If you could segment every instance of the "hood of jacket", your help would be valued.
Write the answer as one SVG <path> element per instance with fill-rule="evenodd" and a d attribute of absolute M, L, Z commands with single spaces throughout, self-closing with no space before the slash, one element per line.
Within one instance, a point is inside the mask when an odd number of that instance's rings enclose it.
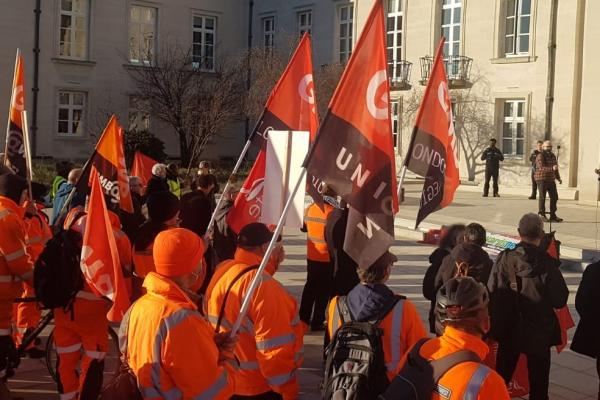
<path fill-rule="evenodd" d="M 361 322 L 377 320 L 383 312 L 389 309 L 391 303 L 395 301 L 393 292 L 384 284 L 358 284 L 347 294 L 347 303 L 354 320 Z"/>
<path fill-rule="evenodd" d="M 74 187 L 74 185 L 68 182 L 64 182 L 66 183 L 61 184 L 56 194 L 57 197 L 62 196 L 68 196 L 68 195 Z"/>
<path fill-rule="evenodd" d="M 517 257 L 514 257 L 514 267 L 517 275 L 523 278 L 528 277 L 532 277 L 541 272 L 539 268 L 559 267 L 561 262 L 549 256 L 545 251 L 534 245 L 523 242 L 520 242 L 515 250 Z"/>

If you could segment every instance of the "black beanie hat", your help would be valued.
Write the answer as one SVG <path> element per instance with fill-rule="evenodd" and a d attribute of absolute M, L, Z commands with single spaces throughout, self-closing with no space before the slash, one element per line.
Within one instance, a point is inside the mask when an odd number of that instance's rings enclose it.
<path fill-rule="evenodd" d="M 241 229 L 238 236 L 238 246 L 244 248 L 249 248 L 261 246 L 267 243 L 269 243 L 273 235 L 273 234 L 268 228 L 265 224 L 256 222 L 248 224 Z"/>
<path fill-rule="evenodd" d="M 155 222 L 164 222 L 173 218 L 180 209 L 180 203 L 178 197 L 167 191 L 154 192 L 148 197 L 147 204 L 149 218 Z"/>
<path fill-rule="evenodd" d="M 21 197 L 22 192 L 28 188 L 27 180 L 17 175 L 10 173 L 0 175 L 0 195 L 8 198 L 19 204 Z"/>

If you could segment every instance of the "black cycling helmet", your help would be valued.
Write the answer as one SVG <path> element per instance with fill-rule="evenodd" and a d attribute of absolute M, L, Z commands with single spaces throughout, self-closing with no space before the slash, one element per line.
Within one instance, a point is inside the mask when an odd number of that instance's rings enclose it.
<path fill-rule="evenodd" d="M 451 321 L 459 321 L 471 318 L 476 317 L 480 311 L 488 305 L 489 298 L 487 290 L 484 285 L 478 282 L 471 277 L 457 277 L 448 281 L 438 290 L 436 298 L 436 312 L 437 318 L 440 323 Z"/>

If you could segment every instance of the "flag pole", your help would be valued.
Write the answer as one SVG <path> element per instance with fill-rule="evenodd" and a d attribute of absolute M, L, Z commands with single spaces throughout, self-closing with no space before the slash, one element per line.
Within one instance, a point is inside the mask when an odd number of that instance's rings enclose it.
<path fill-rule="evenodd" d="M 260 116 L 257 121 L 251 135 L 249 136 L 241 153 L 228 179 L 221 195 L 212 213 L 211 218 L 207 227 L 206 232 L 211 232 L 214 225 L 217 213 L 221 208 L 223 201 L 224 195 L 227 191 L 230 185 L 231 178 L 237 173 L 252 143 L 252 141 L 265 114 L 266 107 Z"/>
<path fill-rule="evenodd" d="M 237 319 L 231 330 L 230 336 L 234 337 L 239 329 L 244 318 L 248 310 L 249 305 L 253 295 L 261 280 L 262 273 L 266 267 L 279 236 L 280 236 L 287 214 L 295 196 L 299 189 L 306 174 L 306 168 L 303 167 L 293 190 L 288 198 L 270 242 L 259 267 L 246 293 Z"/>
<path fill-rule="evenodd" d="M 407 168 L 405 164 L 403 162 L 403 164 L 400 171 L 400 177 L 398 182 L 397 195 L 398 199 L 400 199 L 401 194 L 403 185 L 405 180 Z"/>
<path fill-rule="evenodd" d="M 29 199 L 31 203 L 33 203 L 32 182 L 32 174 L 33 176 L 32 167 L 31 152 L 30 148 L 28 119 L 26 109 L 21 112 L 24 145 L 26 168 L 27 169 L 26 174 L 28 183 L 29 193 Z"/>
<path fill-rule="evenodd" d="M 20 50 L 21 49 L 17 48 L 15 60 L 14 72 L 13 77 L 13 82 L 11 88 L 11 92 L 10 99 L 8 116 L 7 123 L 6 136 L 6 140 L 4 156 L 3 165 L 5 165 L 8 157 L 8 146 L 10 131 L 10 122 L 12 105 L 14 101 L 14 95 L 15 95 L 14 91 L 17 75 L 17 68 L 20 55 Z"/>

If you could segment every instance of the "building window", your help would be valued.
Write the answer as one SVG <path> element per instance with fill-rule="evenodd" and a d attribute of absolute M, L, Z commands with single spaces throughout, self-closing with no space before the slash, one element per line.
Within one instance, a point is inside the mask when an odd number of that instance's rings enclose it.
<path fill-rule="evenodd" d="M 503 103 L 503 116 L 502 139 L 502 150 L 505 155 L 516 157 L 523 157 L 524 153 L 525 119 L 525 100 L 508 100 Z"/>
<path fill-rule="evenodd" d="M 529 54 L 530 31 L 531 17 L 531 0 L 506 0 L 507 7 L 506 12 L 505 39 L 505 56 L 525 55 Z"/>
<path fill-rule="evenodd" d="M 89 10 L 89 0 L 61 0 L 60 5 L 60 26 L 59 49 L 59 55 L 62 57 L 78 59 L 86 59 L 88 55 Z"/>
<path fill-rule="evenodd" d="M 270 16 L 262 18 L 262 38 L 263 36 L 262 44 L 265 49 L 272 49 L 274 45 L 274 34 L 275 30 L 274 26 L 275 24 L 275 20 L 274 16 Z"/>
<path fill-rule="evenodd" d="M 192 63 L 193 67 L 203 71 L 212 72 L 215 68 L 215 55 L 216 33 L 216 17 L 208 16 L 193 16 L 193 42 Z"/>
<path fill-rule="evenodd" d="M 311 10 L 308 10 L 304 11 L 298 12 L 297 16 L 298 28 L 299 36 L 303 36 L 305 32 L 311 33 L 312 25 L 312 12 Z"/>
<path fill-rule="evenodd" d="M 63 136 L 83 136 L 84 130 L 84 121 L 86 102 L 86 92 L 68 91 L 58 91 L 58 107 L 57 130 L 58 135 Z"/>
<path fill-rule="evenodd" d="M 400 78 L 400 71 L 397 67 L 397 63 L 402 60 L 403 28 L 403 17 L 402 0 L 388 0 L 387 5 L 387 43 L 389 76 L 392 80 Z"/>
<path fill-rule="evenodd" d="M 391 100 L 391 121 L 393 140 L 394 147 L 399 150 L 401 145 L 399 141 L 400 135 L 400 109 L 401 105 L 400 104 L 400 100 Z"/>
<path fill-rule="evenodd" d="M 156 24 L 157 8 L 139 6 L 133 5 L 130 10 L 129 41 L 129 54 L 130 62 L 135 63 L 149 65 L 152 61 L 156 52 Z"/>
<path fill-rule="evenodd" d="M 353 4 L 349 4 L 338 7 L 339 45 L 339 61 L 342 63 L 346 63 L 349 59 L 352 53 L 353 41 L 353 26 L 354 8 Z"/>
<path fill-rule="evenodd" d="M 149 131 L 150 127 L 150 114 L 148 110 L 148 102 L 136 96 L 129 96 L 129 131 L 139 131 L 137 132 Z"/>
<path fill-rule="evenodd" d="M 445 38 L 444 47 L 444 57 L 452 56 L 456 56 L 460 55 L 461 18 L 462 6 L 462 0 L 443 0 L 442 10 L 441 27 L 441 35 Z"/>

